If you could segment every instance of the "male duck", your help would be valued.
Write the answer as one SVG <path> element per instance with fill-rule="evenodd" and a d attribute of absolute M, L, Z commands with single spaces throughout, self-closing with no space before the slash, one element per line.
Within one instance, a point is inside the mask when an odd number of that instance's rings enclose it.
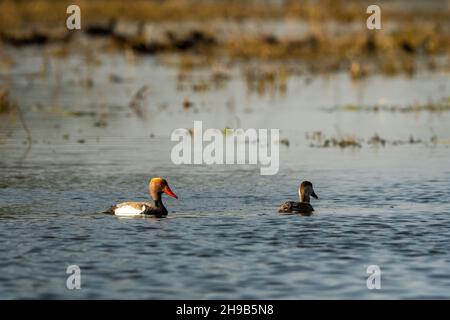
<path fill-rule="evenodd" d="M 145 215 L 162 216 L 166 216 L 168 212 L 164 205 L 162 201 L 162 194 L 165 193 L 170 196 L 178 199 L 177 195 L 171 190 L 166 180 L 160 177 L 150 179 L 149 185 L 149 189 L 151 198 L 153 199 L 154 203 L 146 202 L 123 202 L 113 206 L 108 210 L 104 213 L 115 214 L 113 215 L 128 217 Z"/>

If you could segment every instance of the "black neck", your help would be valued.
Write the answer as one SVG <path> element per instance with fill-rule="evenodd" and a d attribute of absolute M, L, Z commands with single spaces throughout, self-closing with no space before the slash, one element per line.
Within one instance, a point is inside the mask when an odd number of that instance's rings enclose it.
<path fill-rule="evenodd" d="M 154 200 L 154 204 L 157 209 L 157 213 L 154 214 L 159 215 L 163 216 L 168 214 L 167 210 L 164 205 L 161 199 L 161 198 L 157 200 Z"/>
<path fill-rule="evenodd" d="M 161 199 L 162 198 L 155 200 L 154 199 L 154 203 L 157 208 L 164 208 L 164 205 Z"/>

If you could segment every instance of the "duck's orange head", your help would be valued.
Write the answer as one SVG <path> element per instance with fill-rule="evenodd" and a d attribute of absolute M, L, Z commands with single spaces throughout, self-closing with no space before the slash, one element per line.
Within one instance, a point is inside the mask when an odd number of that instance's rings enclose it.
<path fill-rule="evenodd" d="M 157 200 L 161 199 L 162 192 L 168 195 L 177 199 L 178 199 L 177 195 L 171 190 L 166 180 L 160 177 L 155 177 L 157 178 L 152 178 L 149 183 L 149 188 L 150 194 L 153 200 Z"/>

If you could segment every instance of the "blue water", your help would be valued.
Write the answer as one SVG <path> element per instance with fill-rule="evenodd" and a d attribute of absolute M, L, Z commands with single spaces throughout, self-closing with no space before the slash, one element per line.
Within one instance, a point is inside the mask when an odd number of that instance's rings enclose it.
<path fill-rule="evenodd" d="M 450 263 L 448 248 L 450 238 L 449 169 L 438 172 L 420 171 L 412 168 L 399 171 L 387 168 L 355 169 L 320 170 L 313 168 L 303 171 L 284 170 L 274 178 L 261 176 L 253 169 L 215 171 L 208 168 L 185 169 L 168 167 L 156 168 L 150 171 L 165 176 L 180 199 L 165 201 L 170 213 L 166 219 L 122 219 L 97 213 L 116 200 L 147 200 L 146 185 L 150 172 L 127 172 L 116 165 L 95 165 L 89 168 L 75 163 L 44 169 L 33 166 L 5 166 L 0 172 L 2 177 L 0 218 L 1 222 L 1 298 L 9 298 L 233 298 L 448 298 Z M 320 199 L 313 203 L 318 213 L 311 217 L 277 215 L 276 206 L 285 200 L 295 199 L 297 182 L 304 177 L 313 180 Z M 71 291 L 65 288 L 67 266 L 73 264 L 81 267 L 81 290 Z M 372 290 L 366 288 L 366 267 L 377 264 L 382 272 L 381 290 Z"/>
<path fill-rule="evenodd" d="M 335 97 L 334 82 L 344 100 L 358 99 L 365 84 L 355 88 L 344 75 L 330 80 L 319 79 L 309 90 L 297 91 L 303 81 L 293 78 L 285 98 L 248 96 L 236 90 L 236 112 L 244 127 L 282 127 L 282 137 L 291 139 L 290 147 L 280 146 L 280 172 L 274 176 L 261 176 L 257 166 L 175 166 L 170 160 L 171 143 L 168 132 L 178 127 L 192 125 L 192 119 L 203 119 L 211 126 L 235 125 L 229 111 L 213 111 L 243 83 L 236 79 L 224 91 L 203 94 L 189 93 L 190 98 L 205 101 L 206 107 L 195 112 L 179 112 L 185 93 L 176 93 L 173 70 L 156 67 L 157 62 L 143 60 L 142 73 L 135 73 L 135 82 L 149 81 L 154 101 L 169 101 L 168 109 L 158 109 L 158 104 L 149 103 L 150 118 L 138 122 L 128 113 L 125 100 L 133 91 L 121 87 L 107 91 L 102 72 L 115 63 L 114 59 L 91 71 L 100 78 L 93 89 L 87 90 L 73 87 L 73 82 L 60 82 L 55 104 L 64 109 L 89 110 L 100 105 L 111 109 L 106 128 L 94 127 L 91 117 L 74 118 L 48 111 L 36 112 L 31 107 L 36 104 L 50 105 L 49 97 L 55 88 L 50 74 L 47 84 L 37 81 L 24 91 L 23 75 L 12 73 L 12 95 L 20 102 L 33 135 L 33 146 L 27 151 L 23 130 L 17 118 L 2 117 L 0 155 L 0 299 L 36 298 L 67 299 L 85 298 L 216 299 L 246 298 L 250 299 L 345 298 L 355 299 L 450 298 L 450 183 L 448 114 L 408 114 L 326 113 L 320 107 L 329 107 Z M 440 142 L 433 146 L 423 144 L 380 147 L 363 146 L 359 149 L 311 148 L 303 136 L 311 130 L 338 131 L 367 137 L 376 132 L 383 136 L 407 139 L 411 133 L 428 140 L 431 126 L 437 134 Z M 164 198 L 169 214 L 167 218 L 123 219 L 99 213 L 112 204 L 126 200 L 148 200 L 147 183 L 152 176 L 164 176 L 180 199 Z M 369 79 L 367 83 L 381 88 L 386 81 L 384 97 L 390 101 L 412 100 L 437 95 L 448 88 L 449 76 L 435 75 L 416 78 Z M 305 179 L 312 181 L 320 200 L 312 200 L 317 214 L 310 217 L 278 215 L 277 208 L 283 201 L 296 200 L 298 184 Z M 81 270 L 81 290 L 67 290 L 66 267 L 77 264 Z M 366 285 L 368 265 L 378 265 L 381 270 L 381 290 L 369 290 Z M 394 90 L 399 87 L 411 93 L 411 97 L 399 97 Z M 368 103 L 380 97 L 368 90 L 364 100 Z M 97 101 L 92 98 L 102 94 L 108 101 Z M 137 88 L 133 81 L 122 86 Z M 150 76 L 145 68 L 155 68 Z M 163 89 L 157 91 L 159 81 Z"/>

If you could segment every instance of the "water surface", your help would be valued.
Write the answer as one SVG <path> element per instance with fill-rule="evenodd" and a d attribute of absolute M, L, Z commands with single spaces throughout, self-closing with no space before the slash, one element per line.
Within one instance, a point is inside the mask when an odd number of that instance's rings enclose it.
<path fill-rule="evenodd" d="M 248 90 L 238 68 L 231 70 L 233 78 L 224 88 L 205 92 L 179 91 L 176 86 L 177 68 L 164 66 L 154 58 L 141 58 L 134 64 L 127 64 L 122 56 L 104 55 L 99 66 L 88 67 L 80 56 L 51 60 L 48 74 L 34 78 L 40 55 L 29 49 L 22 51 L 25 62 L 0 75 L 11 82 L 11 94 L 19 103 L 32 133 L 33 145 L 27 151 L 26 136 L 18 118 L 2 116 L 0 158 L 0 299 L 32 298 L 218 299 L 245 298 L 251 299 L 348 298 L 352 299 L 449 298 L 450 286 L 449 228 L 450 224 L 449 114 L 417 113 L 412 114 L 348 112 L 326 112 L 327 108 L 349 103 L 372 104 L 381 102 L 405 105 L 445 97 L 450 85 L 449 74 L 419 74 L 413 78 L 401 77 L 385 78 L 376 76 L 359 83 L 352 82 L 346 74 L 314 77 L 312 83 L 302 75 L 290 77 L 287 92 L 261 95 Z M 170 159 L 170 132 L 179 127 L 191 128 L 194 120 L 203 120 L 207 127 L 281 128 L 281 137 L 290 140 L 290 147 L 280 146 L 280 172 L 274 176 L 261 176 L 256 166 L 175 166 Z M 170 212 L 167 218 L 122 219 L 98 213 L 120 200 L 148 200 L 147 183 L 151 176 L 164 176 L 181 199 L 164 199 Z M 389 139 L 407 139 L 412 135 L 426 141 L 435 133 L 439 143 L 378 147 L 367 145 L 357 149 L 311 148 L 304 134 L 321 130 L 328 135 L 348 134 L 367 139 L 376 133 Z M 277 206 L 285 200 L 296 200 L 296 188 L 303 179 L 311 180 L 320 199 L 312 204 L 318 213 L 310 217 L 277 215 Z M 143 107 L 147 118 L 138 120 L 127 105 L 132 94 L 145 83 L 151 92 Z M 66 267 L 73 264 L 80 266 L 82 274 L 81 291 L 66 290 Z M 382 270 L 382 290 L 367 290 L 366 267 L 377 264 Z M 94 126 L 99 116 L 67 116 L 67 111 L 105 111 L 107 127 Z M 86 89 L 77 82 L 87 74 L 92 77 L 95 86 Z M 111 72 L 123 75 L 126 82 L 113 84 L 108 80 Z M 186 97 L 195 103 L 195 108 L 183 111 L 182 104 Z"/>

